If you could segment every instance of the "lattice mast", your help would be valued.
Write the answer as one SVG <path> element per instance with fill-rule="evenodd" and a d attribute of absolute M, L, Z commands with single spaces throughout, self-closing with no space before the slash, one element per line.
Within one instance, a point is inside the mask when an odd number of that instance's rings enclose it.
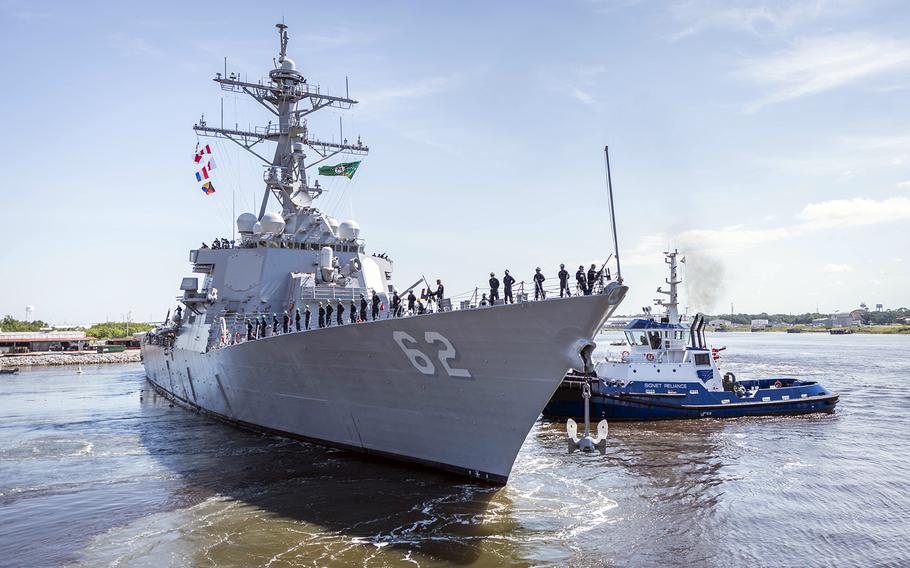
<path fill-rule="evenodd" d="M 665 251 L 665 262 L 668 266 L 670 274 L 670 278 L 664 281 L 670 286 L 670 290 L 665 290 L 661 287 L 657 287 L 657 293 L 664 294 L 670 297 L 667 300 L 660 298 L 654 300 L 655 304 L 666 308 L 666 316 L 670 323 L 679 323 L 678 304 L 678 286 L 682 281 L 678 279 L 678 269 L 677 258 L 679 254 L 678 250 L 672 251 Z"/>
<path fill-rule="evenodd" d="M 251 131 L 210 127 L 203 118 L 193 127 L 198 135 L 231 140 L 267 164 L 263 178 L 266 185 L 259 213 L 260 220 L 265 213 L 270 193 L 281 204 L 283 216 L 288 217 L 310 207 L 313 200 L 323 192 L 318 182 L 309 185 L 306 173 L 307 169 L 340 153 L 365 156 L 370 150 L 358 140 L 350 145 L 346 138 L 339 143 L 321 141 L 311 136 L 304 117 L 326 107 L 348 110 L 358 101 L 348 98 L 321 94 L 318 86 L 313 88 L 296 68 L 294 61 L 287 56 L 288 33 L 286 24 L 280 23 L 276 25 L 280 38 L 280 53 L 275 68 L 269 72 L 269 77 L 256 83 L 241 81 L 239 76 L 232 73 L 227 77 L 217 72 L 214 79 L 224 91 L 248 94 L 277 118 L 277 125 L 273 119 L 265 127 L 256 127 Z M 264 157 L 255 146 L 265 141 L 277 143 L 272 160 Z M 306 164 L 305 148 L 310 148 L 319 158 Z"/>

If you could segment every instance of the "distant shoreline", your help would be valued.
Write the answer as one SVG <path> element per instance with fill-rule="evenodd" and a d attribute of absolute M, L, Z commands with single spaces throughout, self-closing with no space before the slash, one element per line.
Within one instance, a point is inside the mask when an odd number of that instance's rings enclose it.
<path fill-rule="evenodd" d="M 10 368 L 40 366 L 94 365 L 99 364 L 141 362 L 140 350 L 133 349 L 117 353 L 73 352 L 28 354 L 0 357 L 0 368 Z"/>

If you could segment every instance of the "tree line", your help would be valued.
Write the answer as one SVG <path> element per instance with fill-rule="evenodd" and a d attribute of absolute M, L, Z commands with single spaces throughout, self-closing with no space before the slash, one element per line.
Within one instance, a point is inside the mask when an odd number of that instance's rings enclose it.
<path fill-rule="evenodd" d="M 83 329 L 87 336 L 102 339 L 106 339 L 118 337 L 123 337 L 134 333 L 148 331 L 154 327 L 150 325 L 137 323 L 111 322 L 99 323 Z M 38 331 L 44 328 L 51 327 L 45 322 L 40 320 L 30 321 L 29 322 L 18 320 L 7 314 L 0 322 L 0 330 L 7 332 L 23 332 Z"/>
<path fill-rule="evenodd" d="M 749 325 L 754 319 L 766 319 L 773 323 L 777 322 L 796 325 L 803 324 L 810 324 L 816 319 L 829 317 L 831 314 L 815 313 L 793 314 L 771 314 L 764 312 L 756 314 L 745 313 L 708 315 L 705 316 L 707 320 L 716 319 L 723 319 L 738 325 Z M 910 317 L 910 309 L 902 307 L 897 309 L 878 311 L 866 311 L 861 314 L 862 323 L 868 325 L 879 325 L 904 324 L 906 318 Z"/>

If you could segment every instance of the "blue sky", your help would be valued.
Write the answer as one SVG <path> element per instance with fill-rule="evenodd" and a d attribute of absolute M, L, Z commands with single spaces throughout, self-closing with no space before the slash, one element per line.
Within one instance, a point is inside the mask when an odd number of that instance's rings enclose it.
<path fill-rule="evenodd" d="M 660 251 L 675 245 L 688 255 L 684 303 L 693 310 L 790 312 L 846 310 L 861 303 L 908 306 L 910 217 L 910 8 L 905 2 L 649 2 L 619 1 L 403 3 L 350 2 L 345 4 L 223 2 L 190 9 L 186 3 L 108 4 L 0 0 L 3 140 L 0 189 L 4 226 L 0 311 L 22 317 L 26 303 L 36 305 L 35 317 L 57 322 L 160 318 L 173 303 L 181 276 L 188 274 L 187 249 L 230 232 L 233 200 L 239 215 L 261 197 L 261 167 L 224 143 L 217 145 L 216 195 L 203 196 L 194 178 L 192 125 L 204 111 L 210 124 L 220 122 L 221 91 L 210 80 L 227 56 L 230 69 L 254 80 L 265 75 L 277 50 L 276 20 L 290 24 L 290 55 L 310 81 L 340 94 L 349 75 L 352 96 L 363 103 L 342 114 L 346 137 L 361 136 L 372 149 L 353 181 L 327 178 L 328 193 L 316 205 L 361 224 L 368 250 L 392 255 L 400 288 L 424 275 L 443 279 L 453 294 L 484 284 L 491 269 L 529 278 L 538 265 L 553 279 L 561 261 L 571 267 L 605 258 L 611 249 L 601 148 L 610 144 L 624 277 L 632 288 L 623 312 L 648 304 L 664 275 Z M 263 124 L 268 116 L 253 101 L 224 96 L 225 124 Z M 310 124 L 324 138 L 338 137 L 338 114 L 326 113 Z"/>

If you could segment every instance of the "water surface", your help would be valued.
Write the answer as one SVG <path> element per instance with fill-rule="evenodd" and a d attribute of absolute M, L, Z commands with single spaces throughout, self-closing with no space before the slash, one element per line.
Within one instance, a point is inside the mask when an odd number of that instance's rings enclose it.
<path fill-rule="evenodd" d="M 728 346 L 721 364 L 742 378 L 780 374 L 818 379 L 842 395 L 836 414 L 799 417 L 611 424 L 607 454 L 568 454 L 562 423 L 538 422 L 527 438 L 506 488 L 490 488 L 432 472 L 235 429 L 168 404 L 147 387 L 141 365 L 89 366 L 81 376 L 70 368 L 34 369 L 0 378 L 0 566 L 446 566 L 545 565 L 560 566 L 753 566 L 910 565 L 910 415 L 910 336 L 841 335 L 715 334 L 713 344 Z M 600 337 L 602 346 L 618 336 Z"/>

